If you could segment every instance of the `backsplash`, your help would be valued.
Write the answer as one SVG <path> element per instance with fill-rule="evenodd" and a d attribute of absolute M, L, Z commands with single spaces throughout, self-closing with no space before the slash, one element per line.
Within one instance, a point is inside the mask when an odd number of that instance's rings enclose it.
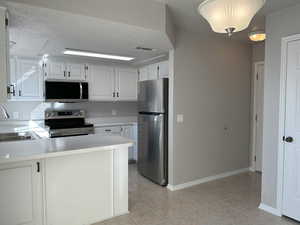
<path fill-rule="evenodd" d="M 125 116 L 123 117 L 130 116 L 137 116 L 137 102 L 97 102 L 75 103 L 56 103 L 34 102 L 8 102 L 2 104 L 7 110 L 10 116 L 10 120 L 39 120 L 44 119 L 44 114 L 45 110 L 50 109 L 62 110 L 63 109 L 82 109 L 86 110 L 88 118 L 99 117 L 105 117 L 120 116 L 118 117 Z M 0 120 L 2 120 L 1 115 Z"/>

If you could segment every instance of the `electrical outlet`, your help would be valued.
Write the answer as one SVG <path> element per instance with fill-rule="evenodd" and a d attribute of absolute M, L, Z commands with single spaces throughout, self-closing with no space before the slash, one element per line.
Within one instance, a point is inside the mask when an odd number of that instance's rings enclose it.
<path fill-rule="evenodd" d="M 177 117 L 177 123 L 183 123 L 184 119 L 184 118 L 183 114 L 178 114 Z"/>
<path fill-rule="evenodd" d="M 114 110 L 112 110 L 112 115 L 115 116 L 117 115 L 117 110 L 112 109 Z"/>

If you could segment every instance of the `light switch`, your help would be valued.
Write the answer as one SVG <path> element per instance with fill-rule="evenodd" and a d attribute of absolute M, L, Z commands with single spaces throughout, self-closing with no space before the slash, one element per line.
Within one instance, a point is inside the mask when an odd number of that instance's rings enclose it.
<path fill-rule="evenodd" d="M 183 123 L 184 119 L 184 118 L 183 114 L 177 114 L 177 123 Z"/>

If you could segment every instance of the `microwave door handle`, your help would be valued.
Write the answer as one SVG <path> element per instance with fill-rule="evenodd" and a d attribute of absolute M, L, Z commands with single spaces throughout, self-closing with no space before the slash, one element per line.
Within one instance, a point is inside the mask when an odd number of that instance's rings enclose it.
<path fill-rule="evenodd" d="M 83 92 L 82 83 L 80 81 L 80 99 L 84 98 L 83 97 Z"/>

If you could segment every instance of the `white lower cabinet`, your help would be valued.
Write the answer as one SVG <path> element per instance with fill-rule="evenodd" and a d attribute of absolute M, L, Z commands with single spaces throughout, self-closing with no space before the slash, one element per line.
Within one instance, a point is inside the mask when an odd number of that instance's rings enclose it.
<path fill-rule="evenodd" d="M 30 161 L 16 164 L 8 164 L 0 166 L 0 182 L 1 186 L 0 197 L 0 225 L 39 225 L 43 224 L 42 219 L 43 212 L 42 207 L 42 178 L 41 174 L 37 169 L 37 161 Z"/>
<path fill-rule="evenodd" d="M 107 135 L 112 136 L 110 135 L 117 136 L 121 136 L 135 141 L 132 147 L 129 147 L 128 152 L 128 158 L 129 162 L 132 161 L 136 161 L 137 159 L 137 125 L 133 125 L 117 126 L 97 126 L 96 124 L 95 129 L 95 133 L 98 134 Z"/>
<path fill-rule="evenodd" d="M 128 213 L 128 147 L 119 146 L 115 149 L 110 148 L 87 153 L 56 157 L 47 158 L 39 161 L 28 161 L 20 163 L 0 165 L 0 225 L 84 225 L 96 223 L 123 214 Z"/>

